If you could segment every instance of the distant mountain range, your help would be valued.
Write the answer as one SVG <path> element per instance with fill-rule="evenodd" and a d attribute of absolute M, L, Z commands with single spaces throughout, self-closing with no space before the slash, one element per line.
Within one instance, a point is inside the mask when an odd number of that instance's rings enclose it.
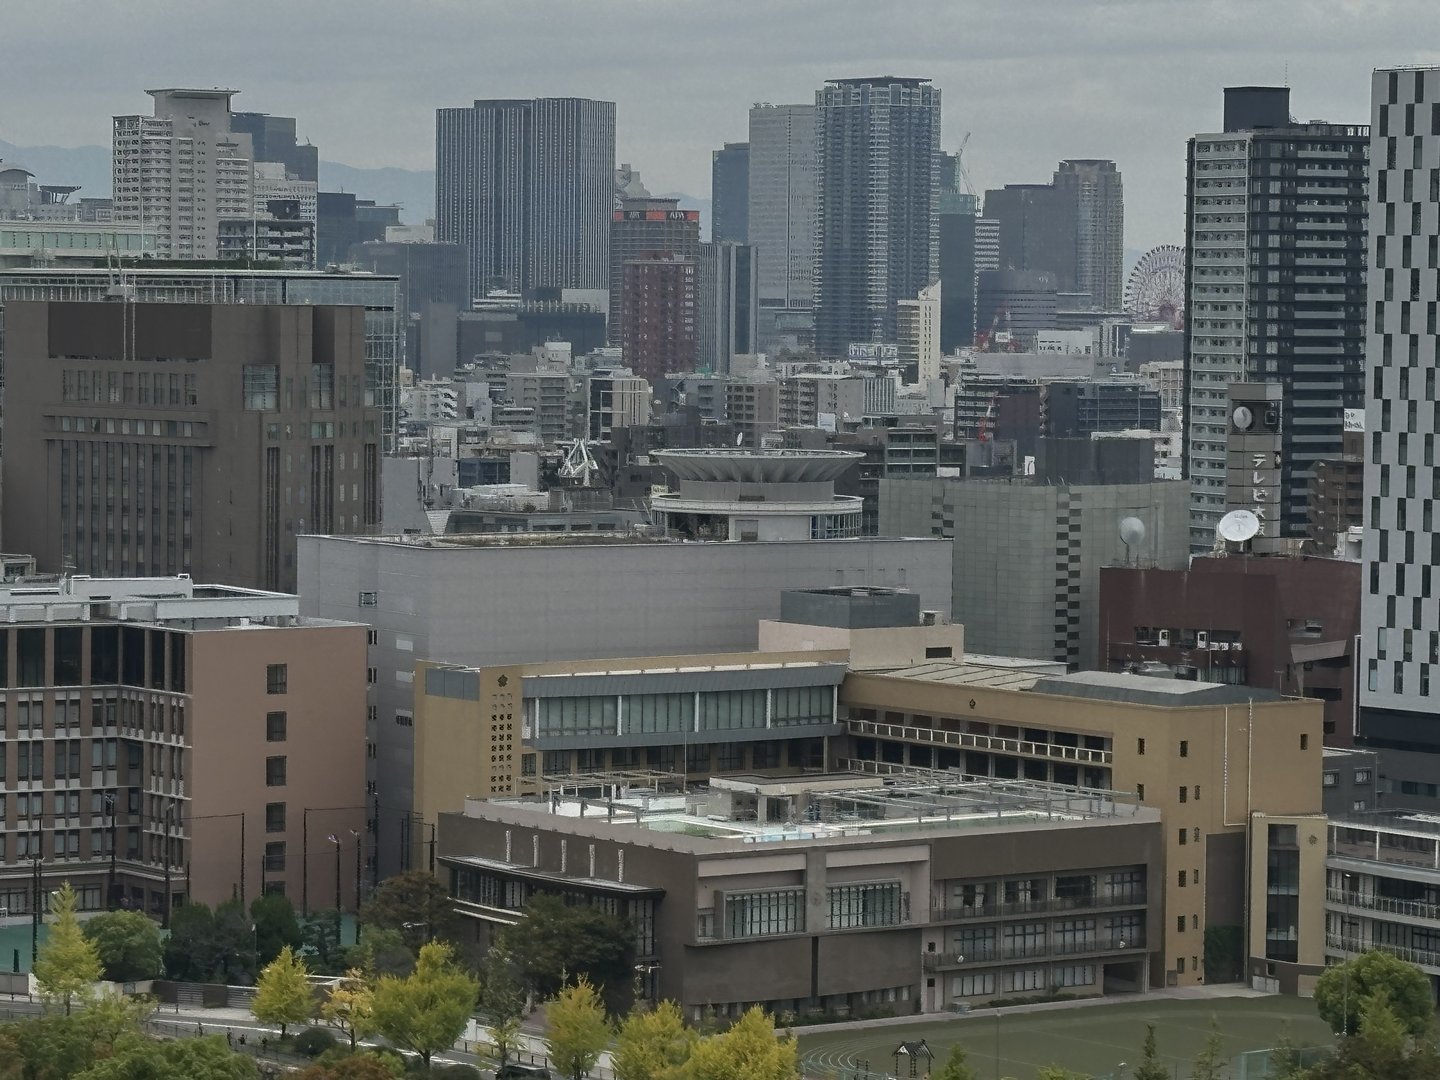
<path fill-rule="evenodd" d="M 382 204 L 399 204 L 402 208 L 402 219 L 411 224 L 418 224 L 434 216 L 435 179 L 433 170 L 410 170 L 398 168 L 362 168 L 321 160 L 320 165 L 321 190 L 350 192 Z M 0 139 L 0 160 L 28 169 L 41 184 L 78 185 L 80 190 L 75 197 L 108 197 L 111 189 L 111 150 L 103 146 L 57 147 L 53 146 L 21 147 Z M 708 234 L 711 201 L 670 192 L 666 197 L 678 197 L 682 208 L 701 210 L 703 231 Z"/>

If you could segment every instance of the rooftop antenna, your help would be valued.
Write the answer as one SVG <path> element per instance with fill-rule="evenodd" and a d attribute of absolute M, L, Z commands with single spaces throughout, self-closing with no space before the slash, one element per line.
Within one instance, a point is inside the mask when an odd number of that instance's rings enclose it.
<path fill-rule="evenodd" d="M 1139 517 L 1127 516 L 1119 523 L 1119 532 L 1120 538 L 1126 547 L 1126 565 L 1133 565 L 1132 559 L 1133 549 L 1144 540 L 1146 533 L 1146 528 L 1144 523 Z"/>

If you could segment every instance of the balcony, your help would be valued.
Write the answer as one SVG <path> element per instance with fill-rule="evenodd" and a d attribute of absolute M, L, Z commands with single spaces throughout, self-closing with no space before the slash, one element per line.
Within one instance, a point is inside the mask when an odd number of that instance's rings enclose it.
<path fill-rule="evenodd" d="M 1387 944 L 1327 933 L 1326 938 L 1326 948 L 1331 951 L 1346 954 L 1359 954 L 1369 951 L 1383 952 L 1419 966 L 1440 970 L 1440 952 Z"/>
<path fill-rule="evenodd" d="M 1029 915 L 1063 913 L 1096 909 L 1144 906 L 1147 902 L 1145 889 L 1124 891 L 1105 896 L 1095 895 L 1083 897 L 1057 897 L 1043 900 L 1005 902 L 949 908 L 938 906 L 932 907 L 931 922 L 988 920 Z"/>
<path fill-rule="evenodd" d="M 1366 911 L 1414 919 L 1440 922 L 1440 904 L 1371 895 L 1365 895 L 1341 889 L 1327 889 L 1327 903 L 1349 910 Z"/>
<path fill-rule="evenodd" d="M 1014 945 L 971 946 L 963 953 L 923 953 L 922 966 L 926 972 L 954 971 L 981 965 L 1040 959 L 1116 953 L 1143 952 L 1146 947 L 1143 934 L 1121 938 L 1108 936 L 1085 941 L 1069 942 L 1043 942 Z"/>
<path fill-rule="evenodd" d="M 863 735 L 983 751 L 1004 753 L 1067 762 L 1108 765 L 1112 760 L 1112 751 L 1087 748 L 927 727 L 860 720 L 848 720 L 847 731 L 853 735 Z"/>

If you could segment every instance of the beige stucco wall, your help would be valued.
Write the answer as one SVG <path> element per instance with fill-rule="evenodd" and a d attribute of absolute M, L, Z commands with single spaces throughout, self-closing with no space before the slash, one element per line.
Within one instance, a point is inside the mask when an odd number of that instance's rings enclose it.
<path fill-rule="evenodd" d="M 243 894 L 248 902 L 261 893 L 265 879 L 284 883 L 286 893 L 299 908 L 303 898 L 302 851 L 308 831 L 309 904 L 313 910 L 335 907 L 336 858 L 328 833 L 341 839 L 340 881 L 343 906 L 354 908 L 355 829 L 366 839 L 366 627 L 356 624 L 284 628 L 252 627 L 207 631 L 193 634 L 191 738 L 194 749 L 189 780 L 193 835 L 191 862 L 192 897 L 211 903 L 226 900 L 241 884 L 240 813 L 245 815 Z M 288 760 L 284 787 L 266 786 L 266 758 L 283 755 Z M 287 664 L 287 693 L 267 694 L 267 665 Z M 267 714 L 273 711 L 287 712 L 285 742 L 267 742 Z M 266 805 L 275 801 L 287 804 L 284 832 L 266 832 Z M 284 869 L 268 873 L 263 868 L 266 843 L 285 843 Z"/>

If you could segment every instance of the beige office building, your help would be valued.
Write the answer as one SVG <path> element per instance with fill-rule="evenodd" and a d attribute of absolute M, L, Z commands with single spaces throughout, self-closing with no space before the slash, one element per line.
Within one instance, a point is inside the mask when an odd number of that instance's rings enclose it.
<path fill-rule="evenodd" d="M 30 917 L 35 900 L 68 879 L 85 911 L 126 906 L 162 917 L 186 897 L 211 903 L 279 891 L 314 907 L 334 907 L 335 885 L 333 834 L 343 847 L 342 904 L 354 906 L 356 844 L 362 844 L 362 869 L 373 846 L 365 810 L 365 626 L 301 618 L 295 596 L 196 584 L 186 577 L 116 579 L 36 577 L 29 557 L 0 556 L 0 788 L 0 904 L 11 918 Z"/>

